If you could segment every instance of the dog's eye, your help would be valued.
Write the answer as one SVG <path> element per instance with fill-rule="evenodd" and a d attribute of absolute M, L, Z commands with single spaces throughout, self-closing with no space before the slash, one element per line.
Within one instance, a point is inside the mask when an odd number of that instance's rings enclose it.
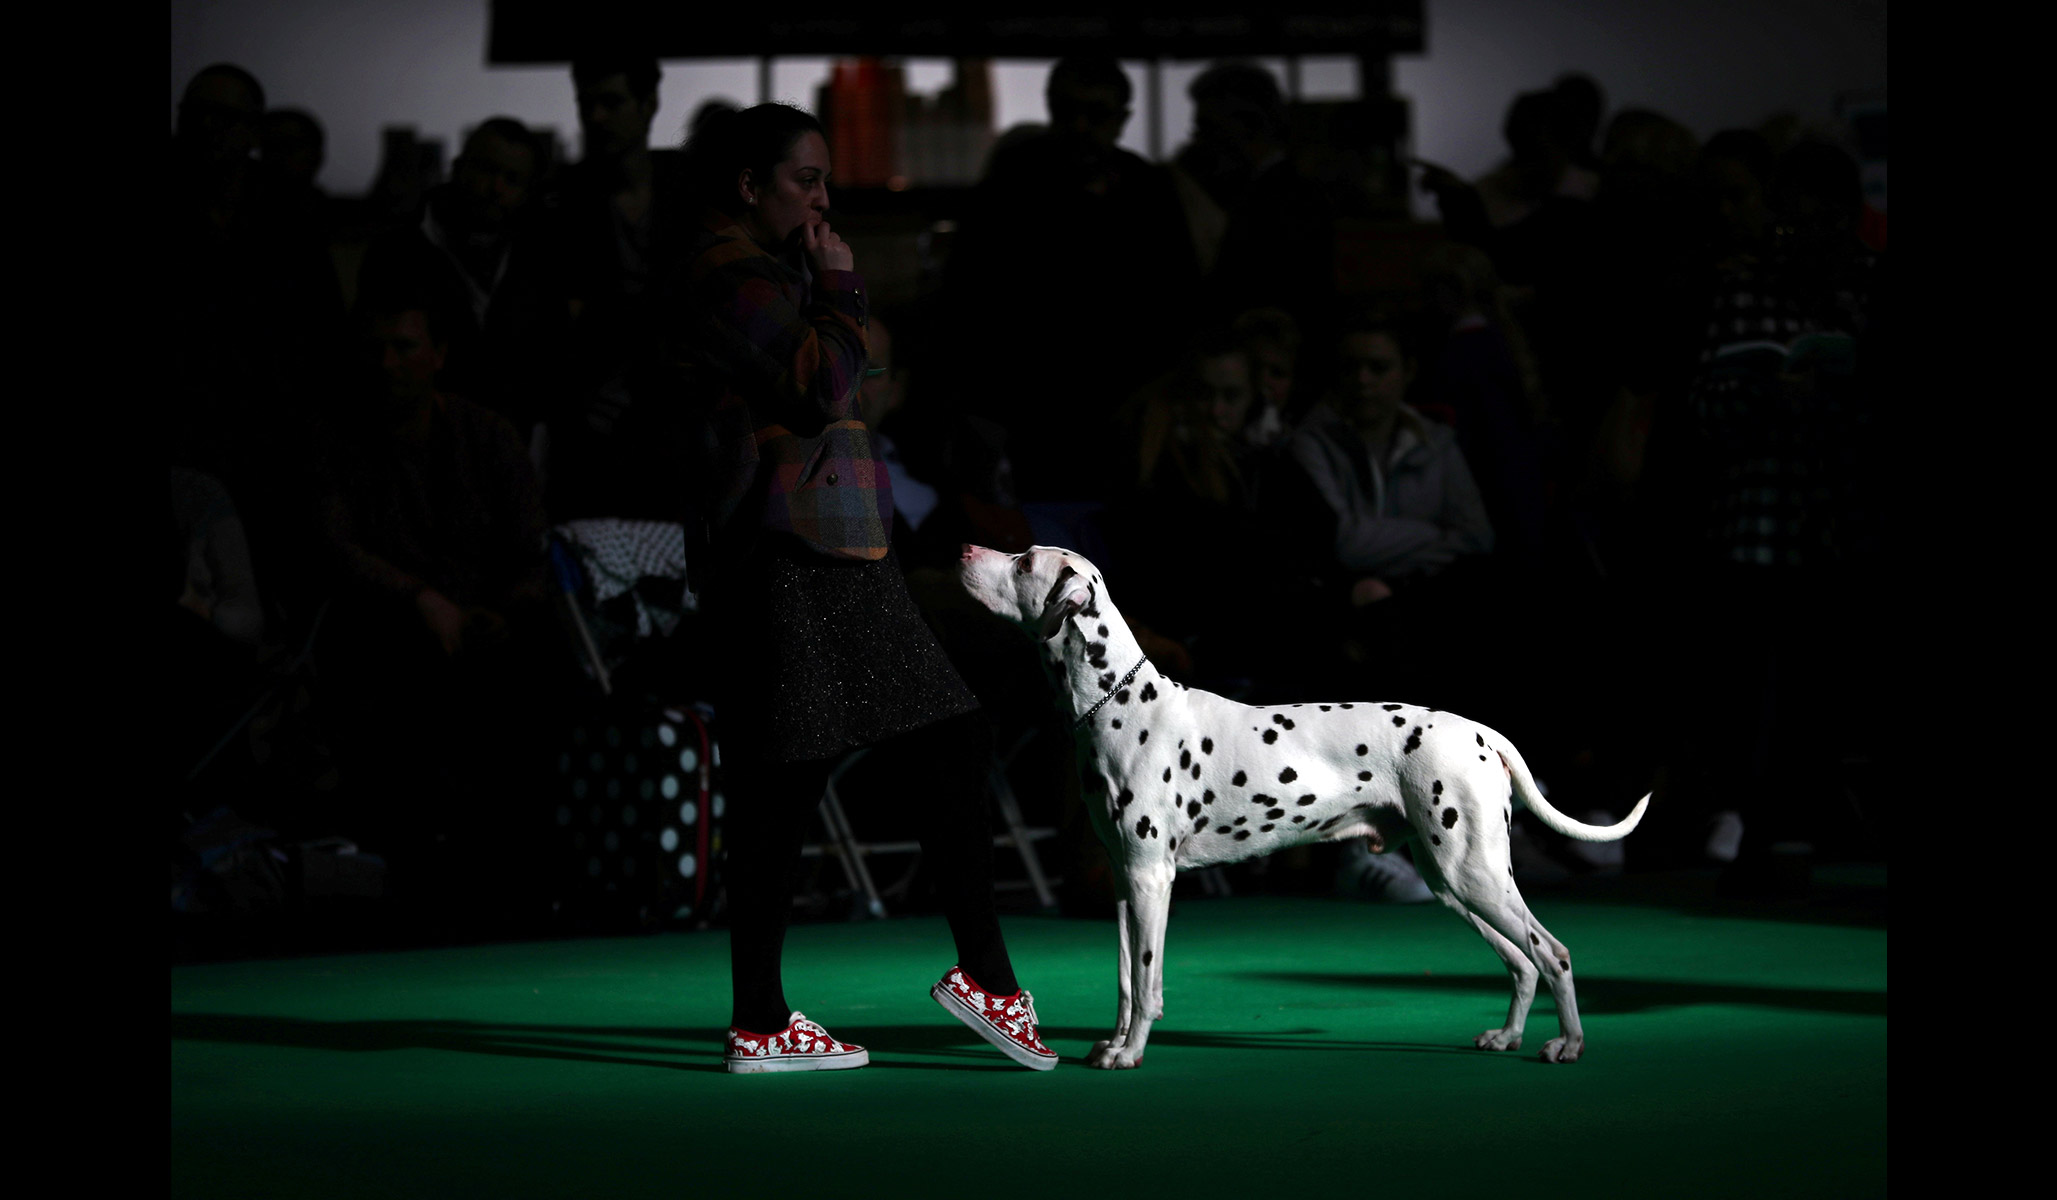
<path fill-rule="evenodd" d="M 1031 570 L 1032 564 L 1032 554 L 1024 553 L 1018 557 L 1015 570 L 1019 573 L 1027 573 Z"/>

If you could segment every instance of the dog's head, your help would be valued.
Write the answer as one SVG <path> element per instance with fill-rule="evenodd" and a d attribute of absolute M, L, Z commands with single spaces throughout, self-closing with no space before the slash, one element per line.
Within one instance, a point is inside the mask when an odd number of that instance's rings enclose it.
<path fill-rule="evenodd" d="M 965 545 L 960 560 L 960 577 L 968 594 L 986 609 L 1045 640 L 1057 635 L 1068 618 L 1092 605 L 1100 585 L 1100 572 L 1084 557 L 1062 548 L 1036 546 L 1020 554 L 1010 555 L 982 547 Z"/>

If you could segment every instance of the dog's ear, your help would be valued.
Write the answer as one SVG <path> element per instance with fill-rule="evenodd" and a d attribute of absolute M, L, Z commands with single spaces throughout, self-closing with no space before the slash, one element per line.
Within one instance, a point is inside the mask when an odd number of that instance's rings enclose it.
<path fill-rule="evenodd" d="M 1063 623 L 1091 602 L 1091 585 L 1087 579 L 1066 568 L 1064 573 L 1053 587 L 1046 602 L 1039 630 L 1040 637 L 1044 640 L 1052 638 L 1061 630 Z"/>

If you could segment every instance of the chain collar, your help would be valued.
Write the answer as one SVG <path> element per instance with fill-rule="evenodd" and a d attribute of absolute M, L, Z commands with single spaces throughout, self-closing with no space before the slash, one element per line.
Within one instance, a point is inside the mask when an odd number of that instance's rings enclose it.
<path fill-rule="evenodd" d="M 1147 656 L 1143 656 L 1128 671 L 1126 675 L 1097 702 L 1076 720 L 1073 726 L 1074 730 L 1081 728 L 1119 691 L 1126 688 L 1140 670 L 1147 662 Z"/>

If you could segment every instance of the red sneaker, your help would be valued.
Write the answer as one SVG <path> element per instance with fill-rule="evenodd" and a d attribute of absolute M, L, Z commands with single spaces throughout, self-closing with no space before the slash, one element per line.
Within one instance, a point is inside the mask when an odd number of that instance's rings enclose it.
<path fill-rule="evenodd" d="M 775 1034 L 763 1035 L 729 1027 L 724 1060 L 729 1073 L 755 1073 L 849 1069 L 868 1065 L 868 1053 L 864 1047 L 838 1042 L 823 1027 L 794 1011 L 787 1027 Z"/>
<path fill-rule="evenodd" d="M 983 1038 L 1022 1065 L 1037 1070 L 1053 1069 L 1059 1058 L 1042 1043 L 1037 1032 L 1038 1021 L 1030 994 L 1024 988 L 1009 996 L 996 996 L 979 987 L 960 967 L 954 967 L 930 990 L 934 1000 Z"/>

